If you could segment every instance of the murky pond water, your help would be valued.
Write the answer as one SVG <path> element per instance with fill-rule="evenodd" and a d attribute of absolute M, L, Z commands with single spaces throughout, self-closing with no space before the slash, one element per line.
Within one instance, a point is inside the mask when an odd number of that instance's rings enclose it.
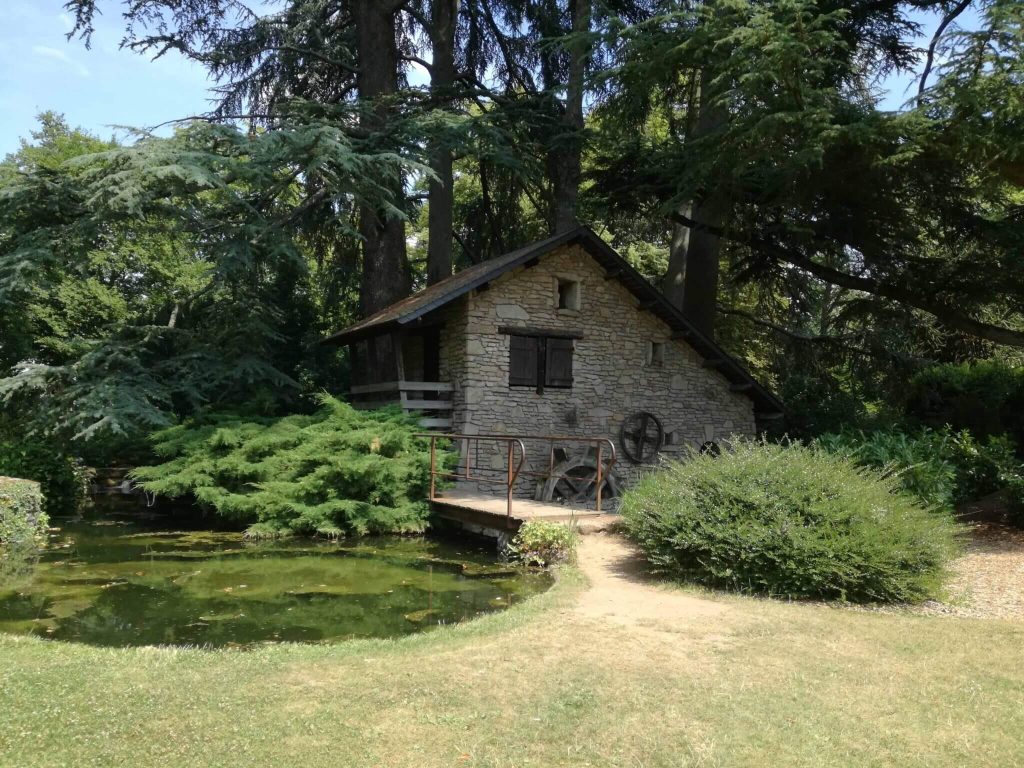
<path fill-rule="evenodd" d="M 493 552 L 468 542 L 420 538 L 381 537 L 335 542 L 301 539 L 246 543 L 240 533 L 176 529 L 167 518 L 144 521 L 124 516 L 79 521 L 53 521 L 60 529 L 36 566 L 26 576 L 6 585 L 0 583 L 0 631 L 111 646 L 166 644 L 222 647 L 272 641 L 319 642 L 361 637 L 395 637 L 503 609 L 551 586 L 547 575 L 518 571 L 496 562 Z"/>

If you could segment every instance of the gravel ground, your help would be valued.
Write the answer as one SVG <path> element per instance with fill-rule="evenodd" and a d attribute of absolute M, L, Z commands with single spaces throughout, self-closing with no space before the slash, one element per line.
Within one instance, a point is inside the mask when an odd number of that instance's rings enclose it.
<path fill-rule="evenodd" d="M 970 537 L 966 554 L 954 563 L 953 568 L 955 575 L 949 585 L 949 597 L 944 602 L 928 601 L 917 610 L 931 614 L 942 614 L 966 617 L 1015 619 L 1024 621 L 1024 531 L 996 523 L 972 523 L 970 527 Z"/>

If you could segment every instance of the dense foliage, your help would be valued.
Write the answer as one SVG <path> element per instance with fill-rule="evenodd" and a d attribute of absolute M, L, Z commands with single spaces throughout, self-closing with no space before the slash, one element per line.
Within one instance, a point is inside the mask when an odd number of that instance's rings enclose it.
<path fill-rule="evenodd" d="M 1013 442 L 1004 436 L 991 436 L 983 441 L 976 440 L 968 430 L 954 431 L 948 427 L 937 430 L 925 428 L 910 432 L 896 428 L 882 429 L 871 432 L 851 431 L 821 435 L 815 444 L 827 451 L 847 456 L 859 465 L 881 470 L 896 479 L 904 490 L 917 497 L 925 506 L 948 511 L 957 506 L 1000 491 L 1005 492 L 1014 518 L 1024 509 L 1024 464 L 1017 455 Z"/>
<path fill-rule="evenodd" d="M 42 542 L 47 531 L 48 519 L 43 509 L 43 497 L 39 484 L 33 481 L 16 478 L 0 476 L 0 547 L 9 552 L 35 546 Z"/>
<path fill-rule="evenodd" d="M 28 435 L 26 428 L 18 428 L 0 419 L 0 475 L 24 478 L 36 481 L 41 485 L 45 510 L 50 517 L 72 515 L 82 510 L 89 502 L 88 492 L 89 472 L 77 458 L 69 454 L 65 446 L 59 445 L 56 441 Z"/>
<path fill-rule="evenodd" d="M 181 424 L 155 434 L 155 450 L 165 463 L 137 469 L 134 475 L 147 491 L 169 497 L 189 496 L 225 518 L 247 524 L 251 536 L 270 536 L 294 533 L 333 536 L 368 533 L 418 532 L 424 529 L 428 512 L 426 501 L 430 466 L 429 445 L 418 437 L 415 423 L 396 409 L 362 413 L 333 398 L 325 397 L 314 414 L 262 419 L 220 415 L 203 422 Z"/>
<path fill-rule="evenodd" d="M 948 424 L 958 430 L 968 430 L 979 439 L 1006 434 L 1020 447 L 1024 445 L 1024 366 L 1012 366 L 998 360 L 985 360 L 968 363 L 937 365 L 925 368 L 914 376 L 906 393 L 907 415 L 913 421 L 938 429 Z"/>
<path fill-rule="evenodd" d="M 659 573 L 722 588 L 787 597 L 820 597 L 859 601 L 919 601 L 934 596 L 941 585 L 946 563 L 957 551 L 957 528 L 949 515 L 933 513 L 897 490 L 896 483 L 841 457 L 798 444 L 786 445 L 742 441 L 734 443 L 719 458 L 700 453 L 651 473 L 624 495 L 621 509 L 627 531 Z"/>
<path fill-rule="evenodd" d="M 523 524 L 506 548 L 506 553 L 511 559 L 525 564 L 546 567 L 574 560 L 578 538 L 578 534 L 575 528 L 563 523 L 538 520 L 529 520 Z"/>

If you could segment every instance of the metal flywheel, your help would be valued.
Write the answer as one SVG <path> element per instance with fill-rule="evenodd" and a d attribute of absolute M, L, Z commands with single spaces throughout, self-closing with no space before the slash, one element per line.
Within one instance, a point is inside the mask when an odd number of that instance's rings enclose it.
<path fill-rule="evenodd" d="M 654 414 L 644 411 L 639 411 L 626 418 L 623 423 L 620 430 L 620 443 L 623 451 L 628 459 L 635 464 L 647 463 L 653 460 L 664 445 L 665 435 L 663 427 L 660 421 Z"/>

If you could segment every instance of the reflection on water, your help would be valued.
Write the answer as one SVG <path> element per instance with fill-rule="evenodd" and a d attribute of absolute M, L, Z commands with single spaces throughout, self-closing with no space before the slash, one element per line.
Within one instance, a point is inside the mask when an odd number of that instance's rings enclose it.
<path fill-rule="evenodd" d="M 496 562 L 492 553 L 468 543 L 422 538 L 378 537 L 336 542 L 299 539 L 253 543 L 244 541 L 240 533 L 172 529 L 167 518 L 144 521 L 126 516 L 77 521 L 54 521 L 61 529 L 31 572 L 0 584 L 0 631 L 111 646 L 162 644 L 228 646 L 270 641 L 320 642 L 359 637 L 394 637 L 500 610 L 551 585 L 547 575 L 521 572 Z"/>

